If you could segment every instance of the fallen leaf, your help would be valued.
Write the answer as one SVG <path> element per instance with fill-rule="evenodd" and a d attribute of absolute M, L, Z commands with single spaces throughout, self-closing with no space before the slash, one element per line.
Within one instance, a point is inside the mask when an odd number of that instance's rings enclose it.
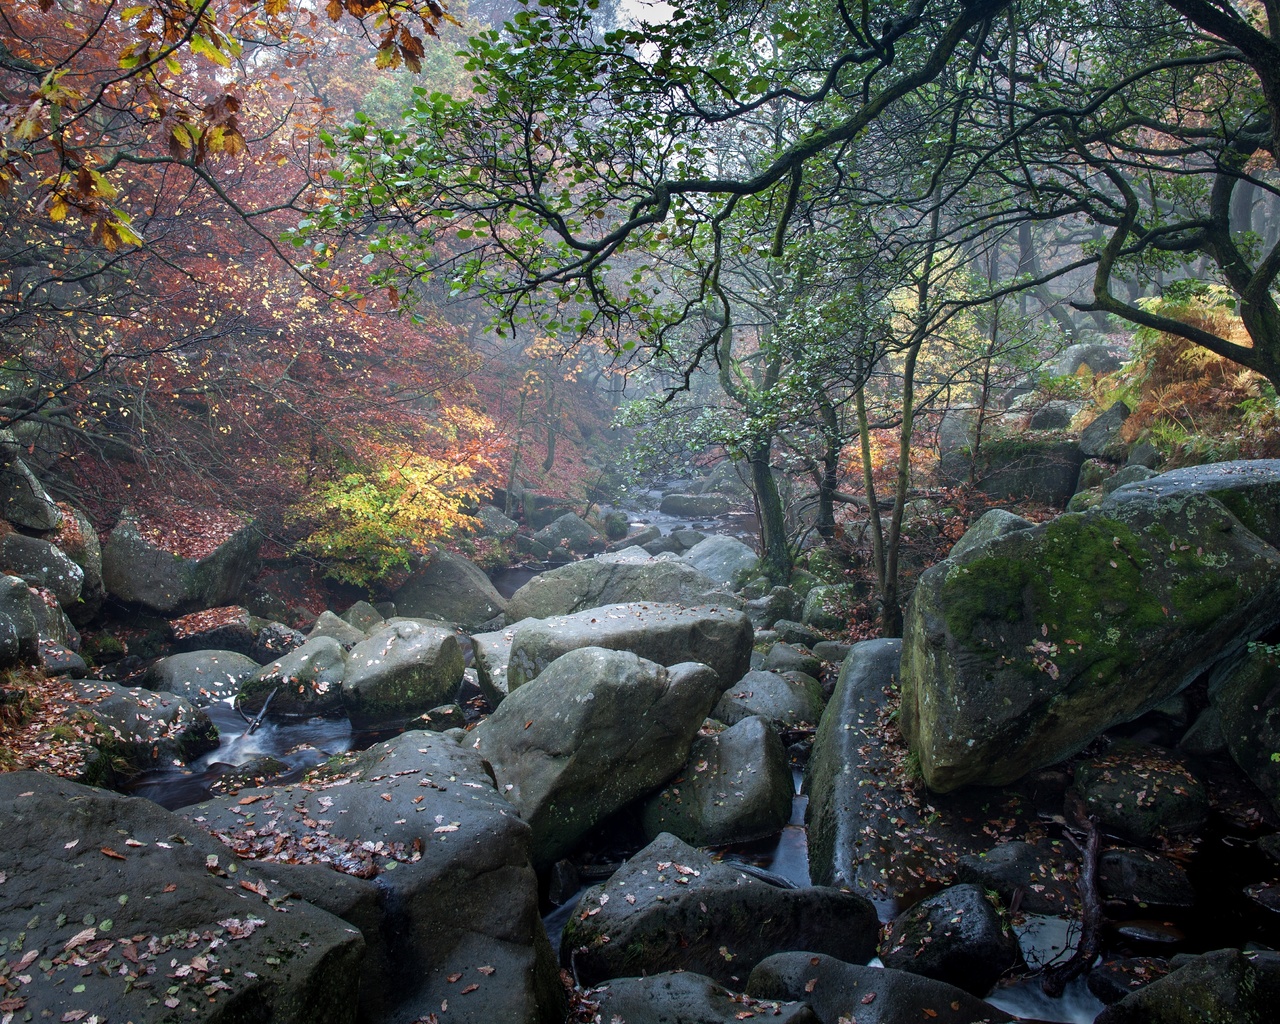
<path fill-rule="evenodd" d="M 100 850 L 101 853 L 110 858 L 121 860 L 126 860 L 126 857 L 122 854 L 109 847 L 102 847 Z"/>
<path fill-rule="evenodd" d="M 132 838 L 125 840 L 125 845 L 128 847 L 142 847 L 146 845 L 142 842 Z"/>
<path fill-rule="evenodd" d="M 864 1005 L 869 1005 L 876 999 L 876 992 L 870 992 L 862 997 L 861 1002 Z"/>
<path fill-rule="evenodd" d="M 472 983 L 461 990 L 461 994 L 468 994 L 477 990 L 480 986 L 476 983 Z"/>
<path fill-rule="evenodd" d="M 817 983 L 817 978 L 812 978 L 807 981 L 804 987 L 804 991 L 807 993 L 812 993 Z"/>
<path fill-rule="evenodd" d="M 88 1011 L 82 1010 L 73 1010 L 64 1013 L 60 1019 L 65 1024 L 81 1020 L 86 1016 Z"/>
<path fill-rule="evenodd" d="M 448 983 L 453 984 L 460 980 L 464 976 L 460 971 L 447 975 L 446 979 Z"/>
<path fill-rule="evenodd" d="M 924 1015 L 930 1018 L 938 1017 L 937 1011 L 929 1008 L 923 1008 L 922 1011 Z"/>
<path fill-rule="evenodd" d="M 385 801 L 389 802 L 393 799 L 389 793 L 383 793 L 379 796 Z"/>
<path fill-rule="evenodd" d="M 70 939 L 64 946 L 64 951 L 69 950 L 93 940 L 97 936 L 97 931 L 96 927 L 89 927 L 79 932 Z"/>
<path fill-rule="evenodd" d="M 169 883 L 162 890 L 162 892 L 167 893 L 176 891 L 177 887 L 175 883 Z"/>
<path fill-rule="evenodd" d="M 80 841 L 78 838 L 68 842 L 64 844 L 64 849 L 71 849 L 78 845 Z"/>
<path fill-rule="evenodd" d="M 268 895 L 268 889 L 265 882 L 252 883 L 248 881 L 242 880 L 238 883 L 241 888 L 266 898 Z"/>
<path fill-rule="evenodd" d="M 534 721 L 530 720 L 525 722 L 524 729 L 527 729 L 526 730 L 532 726 L 533 722 Z"/>
<path fill-rule="evenodd" d="M 0 1012 L 9 1013 L 22 1009 L 25 1005 L 25 997 L 10 997 L 0 1001 Z"/>
<path fill-rule="evenodd" d="M 238 805 L 250 805 L 259 801 L 264 798 L 261 794 L 244 797 L 238 800 Z"/>
<path fill-rule="evenodd" d="M 495 973 L 495 967 L 485 965 L 477 968 L 478 972 L 486 976 L 490 976 Z"/>

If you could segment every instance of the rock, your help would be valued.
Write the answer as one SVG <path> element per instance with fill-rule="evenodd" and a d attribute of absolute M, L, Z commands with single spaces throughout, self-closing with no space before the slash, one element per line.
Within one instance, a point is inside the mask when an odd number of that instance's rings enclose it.
<path fill-rule="evenodd" d="M 1159 475 L 1153 470 L 1141 465 L 1126 465 L 1100 483 L 1103 496 L 1109 495 L 1126 484 L 1139 483 L 1154 478 Z"/>
<path fill-rule="evenodd" d="M 852 644 L 836 641 L 823 641 L 812 645 L 813 655 L 825 664 L 842 664 L 852 648 Z"/>
<path fill-rule="evenodd" d="M 574 558 L 605 551 L 606 546 L 603 538 L 584 520 L 574 513 L 570 512 L 559 517 L 536 533 L 532 539 L 549 551 L 548 560 L 563 562 Z"/>
<path fill-rule="evenodd" d="M 689 494 L 666 494 L 661 500 L 659 511 L 666 515 L 680 518 L 697 519 L 714 517 L 728 512 L 731 508 L 731 501 L 726 495 L 715 493 Z"/>
<path fill-rule="evenodd" d="M 1113 462 L 1120 461 L 1125 446 L 1120 437 L 1120 429 L 1131 413 L 1128 407 L 1123 401 L 1117 401 L 1101 414 L 1087 427 L 1081 432 L 1079 447 L 1084 456 L 1090 458 L 1106 458 Z"/>
<path fill-rule="evenodd" d="M 615 978 L 593 991 L 590 998 L 598 1003 L 597 1014 L 601 1021 L 617 1020 L 632 1024 L 737 1024 L 746 1012 L 782 1024 L 822 1024 L 805 1002 L 761 1002 L 732 993 L 703 975 L 680 971 L 641 978 Z"/>
<path fill-rule="evenodd" d="M 394 593 L 394 600 L 399 616 L 436 618 L 458 624 L 467 629 L 479 628 L 506 611 L 506 602 L 480 568 L 460 555 L 442 549 L 434 552 L 426 565 L 415 569 L 409 580 Z"/>
<path fill-rule="evenodd" d="M 234 605 L 195 612 L 171 621 L 169 625 L 174 647 L 177 651 L 195 651 L 215 649 L 232 650 L 247 655 L 255 649 L 261 620 L 255 620 L 245 608 Z"/>
<path fill-rule="evenodd" d="M 52 643 L 66 648 L 70 651 L 77 652 L 81 649 L 81 636 L 59 604 L 54 594 L 47 590 L 31 589 L 30 608 L 34 617 L 40 644 L 42 648 Z"/>
<path fill-rule="evenodd" d="M 1222 949 L 1199 956 L 1165 976 L 1126 996 L 1096 1017 L 1095 1024 L 1203 1024 L 1220 1021 L 1236 1024 L 1261 1024 L 1274 1019 L 1275 1008 L 1280 997 L 1280 955 L 1273 952 L 1247 954 L 1235 949 Z"/>
<path fill-rule="evenodd" d="M 805 599 L 801 619 L 803 623 L 820 630 L 837 631 L 847 629 L 854 605 L 869 596 L 865 586 L 853 584 L 819 585 L 811 589 Z"/>
<path fill-rule="evenodd" d="M 1075 791 L 1083 800 L 1087 814 L 1095 817 L 1105 831 L 1139 843 L 1153 843 L 1160 838 L 1195 831 L 1207 821 L 1209 807 L 1206 787 L 1183 756 L 1162 748 L 1125 741 L 1117 743 L 1103 755 L 1080 762 L 1075 767 Z"/>
<path fill-rule="evenodd" d="M 349 649 L 368 639 L 368 634 L 329 610 L 324 610 L 316 619 L 306 639 L 325 638 L 333 639 L 345 648 Z"/>
<path fill-rule="evenodd" d="M 519 528 L 518 523 L 508 517 L 496 507 L 491 505 L 482 505 L 476 515 L 481 525 L 479 532 L 481 536 L 493 537 L 499 540 L 508 540 L 516 535 Z"/>
<path fill-rule="evenodd" d="M 166 521 L 156 526 L 127 514 L 110 534 L 103 549 L 103 573 L 106 590 L 117 599 L 163 613 L 214 607 L 231 603 L 252 574 L 262 536 L 248 524 L 234 523 L 226 513 L 184 508 L 176 509 L 183 515 L 215 516 L 221 529 L 198 539 L 185 535 L 180 539 L 173 533 L 174 523 Z M 217 543 L 215 537 L 226 537 Z"/>
<path fill-rule="evenodd" d="M 233 697 L 239 692 L 241 683 L 259 671 L 261 665 L 244 655 L 230 650 L 205 650 L 178 654 L 158 660 L 149 667 L 142 677 L 140 684 L 148 689 L 176 694 L 201 707 Z"/>
<path fill-rule="evenodd" d="M 10 429 L 0 430 L 0 516 L 19 527 L 45 532 L 57 529 L 63 514 L 24 461 L 18 455 L 19 447 Z"/>
<path fill-rule="evenodd" d="M 299 631 L 278 622 L 270 622 L 259 629 L 253 648 L 249 653 L 250 657 L 260 665 L 278 658 L 303 645 L 306 641 L 306 636 Z"/>
<path fill-rule="evenodd" d="M 976 410 L 965 408 L 949 408 L 942 416 L 938 430 L 938 444 L 940 454 L 944 455 L 964 451 L 966 455 L 976 439 L 978 418 Z"/>
<path fill-rule="evenodd" d="M 605 606 L 569 615 L 528 622 L 515 628 L 507 674 L 510 692 L 532 679 L 557 658 L 571 650 L 589 646 L 630 651 L 646 659 L 669 665 L 685 661 L 699 661 L 712 667 L 720 678 L 722 689 L 737 681 L 747 671 L 754 635 L 748 619 L 741 612 L 705 606 L 685 607 L 669 604 L 636 602 Z"/>
<path fill-rule="evenodd" d="M 1198 758 L 1226 751 L 1226 739 L 1223 733 L 1221 716 L 1217 707 L 1210 704 L 1197 718 L 1178 743 L 1178 749 Z"/>
<path fill-rule="evenodd" d="M 657 540 L 662 536 L 661 530 L 658 526 L 650 524 L 635 524 L 627 535 L 610 546 L 611 550 L 623 551 L 633 547 L 639 547 L 642 551 L 644 545 Z"/>
<path fill-rule="evenodd" d="M 676 779 L 643 803 L 642 821 L 645 838 L 652 840 L 665 831 L 694 846 L 717 846 L 760 839 L 779 832 L 789 821 L 794 791 L 790 766 L 780 740 L 764 719 L 750 716 L 718 734 L 696 738 L 687 761 Z"/>
<path fill-rule="evenodd" d="M 245 714 L 256 715 L 272 692 L 276 691 L 268 713 L 270 717 L 297 715 L 321 715 L 336 712 L 342 708 L 342 688 L 346 667 L 346 652 L 341 643 L 330 637 L 321 636 L 308 640 L 305 644 L 263 667 L 240 685 L 239 706 Z"/>
<path fill-rule="evenodd" d="M 32 772 L 0 775 L 0 806 L 5 807 L 5 828 L 0 831 L 0 860 L 5 866 L 4 898 L 0 906 L 0 934 L 17 941 L 8 953 L 11 967 L 33 953 L 18 999 L 35 1019 L 223 1022 L 253 1018 L 284 1024 L 348 1024 L 353 1018 L 360 985 L 361 937 L 341 920 L 294 898 L 252 868 L 222 878 L 207 868 L 234 861 L 222 845 L 150 801 L 97 790 Z M 257 894 L 258 886 L 289 913 L 274 913 Z M 251 902 L 237 880 L 254 889 Z"/>
<path fill-rule="evenodd" d="M 98 536 L 86 514 L 73 506 L 61 506 L 63 514 L 56 531 L 49 539 L 80 567 L 84 575 L 79 601 L 67 609 L 69 617 L 78 625 L 83 625 L 93 619 L 101 608 L 105 595 L 102 571 L 102 552 Z"/>
<path fill-rule="evenodd" d="M 186 819 L 218 836 L 245 861 L 257 861 L 268 878 L 280 879 L 280 892 L 295 892 L 359 928 L 366 941 L 363 961 L 351 971 L 361 979 L 359 1020 L 416 1020 L 450 1004 L 448 1019 L 474 1023 L 560 1024 L 566 1016 L 564 993 L 538 912 L 536 878 L 529 862 L 529 830 L 498 792 L 480 756 L 435 733 L 407 732 L 331 766 L 306 783 L 227 796 L 185 810 Z M 268 855 L 303 863 L 266 862 Z M 478 988 L 463 996 L 461 990 L 474 983 Z"/>
<path fill-rule="evenodd" d="M 811 648 L 824 640 L 823 635 L 804 623 L 783 619 L 779 619 L 772 623 L 771 627 L 781 641 L 790 645 Z"/>
<path fill-rule="evenodd" d="M 100 680 L 71 681 L 82 703 L 67 709 L 66 722 L 85 746 L 79 781 L 97 785 L 118 785 L 140 771 L 188 763 L 219 746 L 219 732 L 205 711 L 175 694 L 130 688 Z"/>
<path fill-rule="evenodd" d="M 540 531 L 558 518 L 573 512 L 573 504 L 563 498 L 526 491 L 521 499 L 525 520 L 531 530 Z"/>
<path fill-rule="evenodd" d="M 881 946 L 880 958 L 885 967 L 921 975 L 954 985 L 981 999 L 1004 974 L 1018 966 L 1022 959 L 1017 939 L 1004 912 L 1006 907 L 994 905 L 979 887 L 969 884 L 958 884 L 922 901 L 898 916 L 890 925 Z"/>
<path fill-rule="evenodd" d="M 1153 957 L 1133 957 L 1121 959 L 1106 960 L 1094 966 L 1087 976 L 1087 984 L 1090 992 L 1104 1004 L 1110 1005 L 1119 1001 L 1132 992 L 1166 975 L 1170 971 L 1166 961 Z"/>
<path fill-rule="evenodd" d="M 1050 377 L 1076 376 L 1083 373 L 1089 376 L 1111 373 L 1121 368 L 1122 362 L 1118 349 L 1111 345 L 1095 343 L 1082 343 L 1069 346 L 1045 368 Z"/>
<path fill-rule="evenodd" d="M 1030 914 L 1053 915 L 1077 915 L 1079 902 L 1076 887 L 1076 872 L 1068 870 L 1067 863 L 1070 856 L 1060 841 L 1041 839 L 1034 844 L 1022 841 L 1002 843 L 981 854 L 967 854 L 958 860 L 955 870 L 957 880 L 995 891 L 1007 906 L 1017 896 L 1021 910 Z"/>
<path fill-rule="evenodd" d="M 32 664 L 38 659 L 38 623 L 35 604 L 40 599 L 21 578 L 0 574 L 0 668 L 20 663 Z"/>
<path fill-rule="evenodd" d="M 898 970 L 860 966 L 817 952 L 784 952 L 768 957 L 755 966 L 747 983 L 747 994 L 759 999 L 805 999 L 824 1024 L 837 1024 L 841 1018 L 863 1024 L 901 1024 L 926 1020 L 932 1024 L 1003 1024 L 1016 1019 L 960 989 L 934 979 Z"/>
<path fill-rule="evenodd" d="M 1274 655 L 1268 649 L 1260 648 L 1248 652 L 1240 662 L 1226 669 L 1210 686 L 1211 705 L 1206 714 L 1217 713 L 1222 740 L 1234 761 L 1276 809 L 1280 810 L 1280 765 L 1272 756 L 1280 747 L 1280 668 Z"/>
<path fill-rule="evenodd" d="M 763 670 L 776 673 L 801 673 L 811 676 L 821 675 L 822 663 L 806 650 L 775 641 L 770 647 L 764 658 L 761 666 Z"/>
<path fill-rule="evenodd" d="M 611 510 L 603 516 L 602 523 L 606 538 L 610 541 L 618 541 L 628 537 L 631 526 L 630 519 L 625 513 L 619 510 Z"/>
<path fill-rule="evenodd" d="M 53 641 L 41 641 L 39 652 L 39 667 L 48 677 L 63 676 L 82 678 L 89 674 L 88 666 L 82 656 Z"/>
<path fill-rule="evenodd" d="M 0 568 L 10 575 L 19 577 L 30 586 L 50 590 L 63 608 L 72 608 L 80 599 L 85 572 L 76 563 L 58 548 L 47 541 L 11 532 L 0 538 Z"/>
<path fill-rule="evenodd" d="M 1149 441 L 1145 441 L 1134 445 L 1130 450 L 1127 459 L 1127 465 L 1140 465 L 1152 470 L 1157 470 L 1164 461 L 1163 453 L 1157 446 Z"/>
<path fill-rule="evenodd" d="M 574 650 L 553 662 L 535 681 L 512 691 L 475 733 L 474 747 L 490 762 L 505 795 L 533 829 L 532 855 L 536 867 L 548 866 L 569 852 L 587 831 L 616 810 L 671 778 L 683 766 L 696 733 L 723 687 L 718 678 L 703 665 L 687 663 L 668 669 L 627 652 L 588 647 Z"/>
<path fill-rule="evenodd" d="M 996 500 L 1025 499 L 1062 508 L 1074 493 L 1084 455 L 1074 440 L 1064 440 L 1055 432 L 1044 438 L 1022 435 L 987 440 L 982 445 L 974 471 L 979 491 Z"/>
<path fill-rule="evenodd" d="M 511 649 L 516 631 L 527 624 L 539 621 L 535 619 L 522 619 L 504 630 L 474 634 L 471 638 L 474 662 L 480 689 L 492 708 L 496 708 L 508 694 L 507 674 L 510 658 Z"/>
<path fill-rule="evenodd" d="M 1241 460 L 1180 468 L 1146 480 L 1132 483 L 1113 492 L 1106 503 L 1109 508 L 1137 499 L 1176 499 L 1205 494 L 1220 501 L 1249 529 L 1273 546 L 1280 545 L 1280 460 Z"/>
<path fill-rule="evenodd" d="M 385 622 L 386 617 L 368 602 L 361 600 L 352 604 L 339 618 L 368 635 Z"/>
<path fill-rule="evenodd" d="M 1040 430 L 1066 430 L 1082 407 L 1080 402 L 1062 400 L 1050 400 L 1042 404 L 1031 413 L 1026 422 L 1027 429 L 1035 431 Z"/>
<path fill-rule="evenodd" d="M 686 528 L 677 530 L 650 541 L 640 542 L 645 551 L 653 555 L 672 554 L 683 555 L 707 537 L 706 535 L 696 530 Z"/>
<path fill-rule="evenodd" d="M 789 587 L 774 586 L 764 596 L 748 600 L 743 607 L 754 625 L 760 628 L 768 628 L 780 621 L 788 620 L 795 615 L 799 605 L 796 593 Z M 806 629 L 803 624 L 798 622 L 793 625 Z"/>
<path fill-rule="evenodd" d="M 463 708 L 455 703 L 443 705 L 433 708 L 410 722 L 408 728 L 444 733 L 452 729 L 465 729 L 467 722 Z"/>
<path fill-rule="evenodd" d="M 590 608 L 635 601 L 643 601 L 698 605 L 721 600 L 720 584 L 691 566 L 674 560 L 658 560 L 647 558 L 644 562 L 608 561 L 602 558 L 579 561 L 534 577 L 514 594 L 507 606 L 507 612 L 512 619 L 539 618 L 570 614 Z"/>
<path fill-rule="evenodd" d="M 709 976 L 721 984 L 739 984 L 757 963 L 780 950 L 806 950 L 866 963 L 874 954 L 879 925 L 872 905 L 861 897 L 829 888 L 781 889 L 718 861 L 665 833 L 626 862 L 606 883 L 587 889 L 567 923 L 561 943 L 561 962 L 573 965 L 582 984 L 593 985 L 607 979 L 682 968 Z"/>
<path fill-rule="evenodd" d="M 992 541 L 1012 533 L 1029 529 L 1034 525 L 1029 520 L 1003 509 L 991 509 L 982 515 L 961 537 L 953 546 L 947 557 L 954 559 L 959 559 L 972 552 L 979 550 Z"/>
<path fill-rule="evenodd" d="M 847 887 L 877 899 L 900 902 L 919 892 L 920 886 L 952 877 L 957 858 L 989 848 L 993 817 L 1011 832 L 1029 826 L 1034 810 L 1020 793 L 975 789 L 944 798 L 931 793 L 927 800 L 904 774 L 900 741 L 895 742 L 892 720 L 898 705 L 895 685 L 902 642 L 895 638 L 856 643 L 844 662 L 831 699 L 821 718 L 806 771 L 807 813 L 811 878 L 823 884 Z"/>
<path fill-rule="evenodd" d="M 775 732 L 811 727 L 820 720 L 826 700 L 820 684 L 807 675 L 795 674 L 790 679 L 772 671 L 751 671 L 726 691 L 712 712 L 712 717 L 728 725 L 733 725 L 754 716 L 763 717 Z"/>
<path fill-rule="evenodd" d="M 735 538 L 717 535 L 700 539 L 685 551 L 682 560 L 723 586 L 731 586 L 739 575 L 753 568 L 758 563 L 758 556 L 754 550 Z"/>
<path fill-rule="evenodd" d="M 1090 490 L 1100 489 L 1103 482 L 1111 477 L 1115 471 L 1112 464 L 1100 459 L 1086 459 L 1081 466 L 1076 488 L 1077 493 Z"/>
<path fill-rule="evenodd" d="M 1157 706 L 1243 642 L 1264 632 L 1280 618 L 1280 554 L 1248 531 L 1214 499 L 1196 496 L 1166 501 L 1127 501 L 1112 507 L 1061 516 L 1045 524 L 996 538 L 958 558 L 948 559 L 922 574 L 907 610 L 902 668 L 902 732 L 919 758 L 927 784 L 942 793 L 970 783 L 1001 785 L 1077 752 L 1101 732 Z"/>
<path fill-rule="evenodd" d="M 1098 878 L 1099 891 L 1105 900 L 1134 902 L 1144 906 L 1164 908 L 1180 908 L 1194 906 L 1195 892 L 1184 869 L 1169 858 L 1145 850 L 1126 848 L 1104 850 L 1099 859 Z"/>
<path fill-rule="evenodd" d="M 401 621 L 385 627 L 351 649 L 347 658 L 341 691 L 342 701 L 355 729 L 368 728 L 380 725 L 402 724 L 410 718 L 454 698 L 465 670 L 463 654 L 452 631 L 424 626 L 410 621 Z"/>

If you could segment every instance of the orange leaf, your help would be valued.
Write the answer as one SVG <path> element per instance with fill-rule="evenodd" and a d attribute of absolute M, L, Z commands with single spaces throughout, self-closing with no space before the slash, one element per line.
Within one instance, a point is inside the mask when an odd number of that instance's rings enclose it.
<path fill-rule="evenodd" d="M 473 983 L 461 989 L 461 994 L 468 994 L 478 989 L 480 985 Z"/>
<path fill-rule="evenodd" d="M 121 860 L 126 860 L 126 857 L 122 854 L 109 847 L 102 847 L 99 852 L 111 858 Z"/>

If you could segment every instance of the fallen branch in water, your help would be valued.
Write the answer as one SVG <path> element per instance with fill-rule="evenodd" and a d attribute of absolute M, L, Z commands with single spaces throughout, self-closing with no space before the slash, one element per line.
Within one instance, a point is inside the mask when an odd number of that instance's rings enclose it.
<path fill-rule="evenodd" d="M 1059 998 L 1069 982 L 1089 969 L 1098 956 L 1101 942 L 1102 908 L 1097 876 L 1101 835 L 1096 818 L 1089 817 L 1086 844 L 1082 852 L 1082 865 L 1077 885 L 1082 907 L 1080 940 L 1073 955 L 1064 963 L 1046 970 L 1040 986 L 1047 996 Z M 1080 848 L 1073 838 L 1073 844 Z"/>

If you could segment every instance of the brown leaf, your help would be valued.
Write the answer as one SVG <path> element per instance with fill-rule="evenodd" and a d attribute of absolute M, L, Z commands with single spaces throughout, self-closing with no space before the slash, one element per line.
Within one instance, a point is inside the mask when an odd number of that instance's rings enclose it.
<path fill-rule="evenodd" d="M 0 1001 L 0 1012 L 9 1013 L 22 1009 L 25 1005 L 25 997 L 10 997 Z"/>
<path fill-rule="evenodd" d="M 268 896 L 268 889 L 265 882 L 261 882 L 253 883 L 242 879 L 238 884 L 241 888 L 254 893 L 265 898 Z"/>
<path fill-rule="evenodd" d="M 460 980 L 464 976 L 460 971 L 447 975 L 446 979 L 448 983 L 453 984 Z"/>
<path fill-rule="evenodd" d="M 177 887 L 175 883 L 169 883 L 163 888 L 162 892 L 167 893 L 176 891 Z"/>
<path fill-rule="evenodd" d="M 97 935 L 97 931 L 96 927 L 89 927 L 75 934 L 64 946 L 64 951 L 70 950 L 93 940 Z"/>
<path fill-rule="evenodd" d="M 106 856 L 115 859 L 122 860 L 126 860 L 126 857 L 122 854 L 109 847 L 101 847 L 100 852 Z"/>
<path fill-rule="evenodd" d="M 476 983 L 472 983 L 461 990 L 461 994 L 468 994 L 472 992 L 477 990 L 480 986 Z"/>
<path fill-rule="evenodd" d="M 492 976 L 495 972 L 495 968 L 491 966 L 481 966 L 477 968 L 478 972 L 486 976 Z"/>
<path fill-rule="evenodd" d="M 526 730 L 532 726 L 533 722 L 532 720 L 527 720 L 524 726 Z"/>
<path fill-rule="evenodd" d="M 259 795 L 253 795 L 244 797 L 237 801 L 239 805 L 250 805 L 264 798 L 260 793 Z"/>
<path fill-rule="evenodd" d="M 817 982 L 817 978 L 812 978 L 807 981 L 804 987 L 804 991 L 808 994 L 813 992 Z"/>
<path fill-rule="evenodd" d="M 938 1016 L 937 1011 L 929 1008 L 923 1008 L 922 1011 L 926 1017 L 933 1018 Z"/>
<path fill-rule="evenodd" d="M 870 992 L 862 997 L 861 1002 L 864 1005 L 868 1005 L 874 1001 L 876 997 L 876 992 Z"/>
<path fill-rule="evenodd" d="M 379 794 L 384 801 L 390 802 L 392 799 L 391 795 L 388 793 Z"/>

